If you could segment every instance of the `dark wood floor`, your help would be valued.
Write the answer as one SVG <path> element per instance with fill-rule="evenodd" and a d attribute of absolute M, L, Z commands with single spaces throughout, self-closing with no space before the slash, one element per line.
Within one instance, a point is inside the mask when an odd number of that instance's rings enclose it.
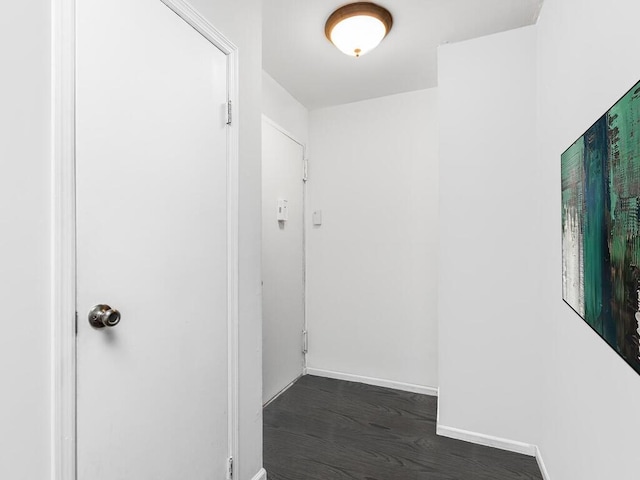
<path fill-rule="evenodd" d="M 521 480 L 542 479 L 535 458 L 436 436 L 436 398 L 384 388 L 311 376 L 306 376 L 264 409 L 264 463 L 269 480 Z"/>

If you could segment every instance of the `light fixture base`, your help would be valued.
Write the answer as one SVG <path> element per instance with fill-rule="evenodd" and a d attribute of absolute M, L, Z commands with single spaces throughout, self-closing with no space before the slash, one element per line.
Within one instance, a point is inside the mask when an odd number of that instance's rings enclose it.
<path fill-rule="evenodd" d="M 344 53 L 353 56 L 358 57 L 374 48 L 387 36 L 393 25 L 393 17 L 387 9 L 371 2 L 357 2 L 340 7 L 331 14 L 325 23 L 325 34 L 328 40 Z M 371 38 L 357 36 L 361 34 L 372 34 Z M 352 27 L 357 30 L 359 28 L 363 32 L 347 30 Z"/>

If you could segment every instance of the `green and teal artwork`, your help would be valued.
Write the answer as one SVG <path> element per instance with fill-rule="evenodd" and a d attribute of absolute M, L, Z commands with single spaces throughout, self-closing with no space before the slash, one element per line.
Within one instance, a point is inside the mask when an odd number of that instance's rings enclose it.
<path fill-rule="evenodd" d="M 640 374 L 640 231 L 639 227 L 640 209 L 640 81 L 561 155 L 562 197 L 562 231 L 563 299 L 633 368 Z"/>

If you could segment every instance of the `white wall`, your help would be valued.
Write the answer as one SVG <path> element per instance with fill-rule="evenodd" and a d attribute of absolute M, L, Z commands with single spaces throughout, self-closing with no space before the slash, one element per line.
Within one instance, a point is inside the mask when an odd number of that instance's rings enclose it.
<path fill-rule="evenodd" d="M 240 301 L 239 318 L 240 327 L 239 334 L 240 349 L 239 354 L 240 382 L 239 390 L 240 410 L 240 442 L 238 455 L 240 480 L 250 480 L 262 466 L 262 411 L 261 394 L 262 374 L 260 257 L 261 229 L 261 126 L 262 4 L 260 0 L 238 0 L 231 2 L 224 0 L 190 0 L 191 4 L 239 48 L 239 109 L 237 119 L 240 123 L 239 172 L 240 176 L 239 271 L 239 297 Z"/>
<path fill-rule="evenodd" d="M 538 295 L 539 263 L 557 242 L 547 245 L 540 243 L 538 213 L 540 198 L 548 193 L 539 189 L 536 155 L 536 45 L 535 26 L 464 42 L 439 48 L 440 176 L 439 341 L 440 425 L 535 444 L 539 438 L 543 373 L 541 361 L 548 352 L 540 337 L 541 300 Z"/>
<path fill-rule="evenodd" d="M 634 479 L 639 477 L 638 452 L 640 377 L 562 301 L 561 280 L 560 156 L 563 151 L 640 79 L 640 65 L 635 54 L 640 48 L 637 20 L 640 16 L 640 4 L 626 0 L 546 0 L 538 26 L 539 100 L 539 171 L 542 184 L 538 199 L 541 215 L 538 258 L 541 268 L 539 303 L 545 308 L 539 318 L 545 341 L 541 346 L 547 359 L 546 374 L 549 378 L 544 408 L 548 423 L 542 443 L 544 458 L 552 480 L 571 480 Z"/>
<path fill-rule="evenodd" d="M 440 48 L 441 165 L 440 358 L 440 420 L 441 424 L 539 445 L 550 479 L 557 480 L 637 479 L 637 434 L 640 424 L 637 412 L 640 387 L 640 377 L 562 301 L 561 266 L 560 154 L 640 78 L 640 64 L 629 59 L 640 46 L 635 20 L 640 13 L 640 6 L 624 0 L 603 3 L 597 0 L 546 0 L 538 26 Z M 459 315 L 461 282 L 467 286 L 462 293 L 465 305 L 470 305 L 470 315 Z M 467 251 L 462 263 L 459 252 Z M 479 238 L 475 232 L 489 233 Z"/>
<path fill-rule="evenodd" d="M 263 295 L 270 294 L 271 298 L 263 297 L 263 403 L 269 401 L 280 391 L 304 372 L 304 355 L 302 351 L 302 331 L 305 327 L 303 266 L 299 265 L 300 261 L 304 262 L 304 232 L 297 230 L 305 227 L 302 217 L 295 219 L 296 202 L 301 202 L 305 209 L 304 215 L 309 216 L 308 206 L 304 200 L 304 187 L 302 180 L 304 149 L 299 144 L 307 147 L 309 134 L 309 111 L 267 73 L 262 71 L 262 113 L 271 123 L 263 122 L 262 154 L 263 218 L 262 257 Z M 268 224 L 273 210 L 265 202 L 287 192 L 294 197 L 289 198 L 290 218 L 283 229 L 272 229 Z M 282 253 L 286 254 L 284 264 L 278 260 L 278 252 Z M 292 246 L 291 241 L 300 243 Z M 265 281 L 271 281 L 270 287 Z"/>
<path fill-rule="evenodd" d="M 438 170 L 437 163 L 437 94 L 435 90 L 424 90 L 313 111 L 310 115 L 310 175 L 308 183 L 310 210 L 323 210 L 323 225 L 315 228 L 307 218 L 308 238 L 308 313 L 309 349 L 306 365 L 310 368 L 431 387 L 437 385 L 437 339 L 436 298 Z"/>
<path fill-rule="evenodd" d="M 3 310 L 0 340 L 0 378 L 2 382 L 0 398 L 0 478 L 29 480 L 47 478 L 50 464 L 50 292 L 50 119 L 50 1 L 35 0 L 28 2 L 10 2 L 4 5 L 0 21 L 0 57 L 3 63 L 0 81 L 0 300 Z"/>
<path fill-rule="evenodd" d="M 289 133 L 299 142 L 304 145 L 308 145 L 309 129 L 309 112 L 307 108 L 299 102 L 283 87 L 272 78 L 267 72 L 263 71 L 262 76 L 262 113 L 267 117 Z"/>
<path fill-rule="evenodd" d="M 13 2 L 5 6 L 0 21 L 0 57 L 5 62 L 0 80 L 0 125 L 2 133 L 0 144 L 0 228 L 0 296 L 4 310 L 3 333 L 0 337 L 0 377 L 3 383 L 0 406 L 0 478 L 33 480 L 48 478 L 50 470 L 51 401 L 50 388 L 50 244 L 50 169 L 51 159 L 50 136 L 50 49 L 50 1 L 35 0 L 28 2 Z M 240 379 L 240 480 L 250 480 L 262 466 L 261 351 L 260 230 L 261 1 L 190 0 L 192 4 L 240 48 L 240 101 L 238 116 L 240 123 Z"/>

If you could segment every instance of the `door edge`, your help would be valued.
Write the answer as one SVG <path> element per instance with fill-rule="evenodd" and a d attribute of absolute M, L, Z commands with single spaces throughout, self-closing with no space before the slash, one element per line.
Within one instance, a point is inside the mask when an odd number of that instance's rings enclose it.
<path fill-rule="evenodd" d="M 51 17 L 52 71 L 52 166 L 51 174 L 52 215 L 51 232 L 52 239 L 51 292 L 52 324 L 51 364 L 52 368 L 51 437 L 51 479 L 56 480 L 76 480 L 76 294 L 75 191 L 75 12 L 76 0 L 53 0 Z"/>

